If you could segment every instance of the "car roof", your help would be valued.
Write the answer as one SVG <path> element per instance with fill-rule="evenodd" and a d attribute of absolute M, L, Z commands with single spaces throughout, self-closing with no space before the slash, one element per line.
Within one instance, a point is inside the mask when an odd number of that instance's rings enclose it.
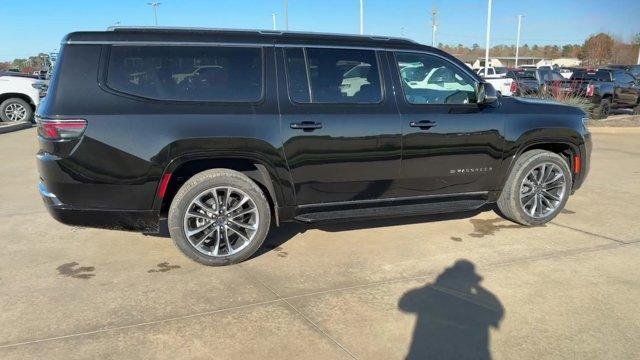
<path fill-rule="evenodd" d="M 319 45 L 336 46 L 411 49 L 428 49 L 439 54 L 440 50 L 427 47 L 409 39 L 395 37 L 324 33 L 285 31 L 258 30 L 222 29 L 171 27 L 109 27 L 106 31 L 98 31 L 74 32 L 69 34 L 63 39 L 63 43 L 71 44 L 86 43 L 102 43 L 102 44 L 127 42 L 132 43 L 140 42 L 179 43 L 187 43 L 228 42 L 244 44 L 271 44 L 276 41 L 283 44 Z"/>

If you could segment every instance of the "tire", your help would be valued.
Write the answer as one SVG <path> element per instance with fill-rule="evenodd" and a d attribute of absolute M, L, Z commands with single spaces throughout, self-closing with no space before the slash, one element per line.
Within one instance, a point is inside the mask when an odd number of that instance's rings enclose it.
<path fill-rule="evenodd" d="M 10 98 L 0 103 L 0 120 L 4 122 L 17 122 L 24 121 L 31 122 L 33 117 L 33 110 L 30 104 L 22 99 L 18 98 Z M 14 116 L 20 116 L 20 118 L 11 118 Z M 16 110 L 21 111 L 17 114 Z"/>
<path fill-rule="evenodd" d="M 611 101 L 609 98 L 606 98 L 602 99 L 599 105 L 595 107 L 592 111 L 592 115 L 594 119 L 604 119 L 608 117 L 610 112 Z"/>
<path fill-rule="evenodd" d="M 230 169 L 213 169 L 196 174 L 181 187 L 173 199 L 169 211 L 168 220 L 169 232 L 175 244 L 182 253 L 196 262 L 210 266 L 222 266 L 242 262 L 255 253 L 263 243 L 270 227 L 271 213 L 268 201 L 258 185 L 243 174 Z M 249 198 L 234 214 L 249 213 L 240 217 L 227 216 L 216 211 L 233 209 L 244 196 Z M 201 228 L 205 229 L 188 239 L 185 229 L 197 230 Z M 246 226 L 252 226 L 256 229 L 249 230 L 236 224 L 241 222 Z M 225 239 L 228 239 L 232 249 L 230 254 Z M 187 217 L 187 210 L 191 210 L 190 214 L 197 213 L 195 217 L 191 216 Z M 209 190 L 214 190 L 218 196 L 214 198 Z M 231 229 L 237 229 L 243 234 L 243 238 L 236 232 Z M 197 198 L 204 207 L 194 202 Z M 221 204 L 213 205 L 216 201 L 217 198 Z M 228 238 L 223 237 L 226 231 Z M 247 224 L 242 222 L 247 218 Z M 229 188 L 233 189 L 228 195 Z M 206 221 L 203 217 L 210 218 Z"/>
<path fill-rule="evenodd" d="M 500 211 L 505 218 L 525 226 L 539 226 L 551 221 L 565 206 L 572 188 L 572 175 L 567 161 L 557 154 L 543 150 L 532 150 L 526 152 L 519 157 L 514 165 L 498 200 L 497 205 Z M 535 169 L 539 169 L 544 164 L 547 174 L 559 176 L 561 172 L 565 183 L 563 188 L 558 187 L 560 180 L 548 186 L 555 186 L 554 190 L 548 190 L 560 200 L 553 201 L 553 207 L 547 199 L 546 205 L 542 203 L 540 216 L 532 216 L 525 208 L 523 203 L 532 198 L 525 196 L 522 200 L 520 194 L 527 193 L 529 189 L 535 194 L 538 190 L 524 185 L 525 179 L 530 180 L 530 176 Z M 529 205 L 529 210 L 533 210 L 533 205 Z M 534 184 L 539 190 L 540 186 Z M 543 211 L 546 207 L 547 212 Z"/>
<path fill-rule="evenodd" d="M 633 115 L 640 115 L 640 105 L 638 105 L 633 108 Z"/>

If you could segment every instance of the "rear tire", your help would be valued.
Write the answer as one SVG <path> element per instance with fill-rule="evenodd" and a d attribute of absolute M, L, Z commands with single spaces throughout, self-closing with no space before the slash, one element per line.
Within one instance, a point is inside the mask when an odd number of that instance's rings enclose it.
<path fill-rule="evenodd" d="M 604 119 L 608 117 L 610 113 L 611 101 L 609 98 L 605 98 L 601 100 L 600 104 L 593 109 L 592 112 L 593 119 Z"/>
<path fill-rule="evenodd" d="M 222 266 L 238 263 L 247 259 L 257 251 L 264 241 L 270 227 L 271 213 L 268 201 L 258 185 L 242 173 L 227 169 L 212 169 L 197 174 L 191 178 L 179 189 L 170 206 L 168 218 L 169 231 L 176 246 L 189 258 L 199 263 L 210 266 Z"/>
<path fill-rule="evenodd" d="M 505 184 L 497 203 L 499 209 L 503 216 L 510 220 L 525 226 L 539 226 L 551 221 L 564 207 L 571 192 L 572 182 L 571 172 L 567 163 L 560 155 L 544 150 L 531 150 L 521 155 L 517 160 Z M 533 206 L 532 196 L 537 205 L 535 209 Z M 549 182 L 557 177 L 555 181 Z M 562 181 L 563 186 L 559 187 Z"/>

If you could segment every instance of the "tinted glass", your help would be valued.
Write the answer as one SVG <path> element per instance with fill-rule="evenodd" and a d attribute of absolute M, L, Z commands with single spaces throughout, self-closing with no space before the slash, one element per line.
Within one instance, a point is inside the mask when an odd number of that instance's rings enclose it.
<path fill-rule="evenodd" d="M 467 104 L 476 102 L 475 80 L 452 63 L 438 57 L 423 54 L 403 53 L 396 53 L 396 59 L 400 73 L 404 93 L 408 102 L 414 104 Z"/>
<path fill-rule="evenodd" d="M 611 81 L 611 72 L 604 70 L 599 70 L 594 72 L 592 71 L 578 71 L 574 72 L 571 78 L 572 79 L 594 80 L 597 81 Z"/>
<path fill-rule="evenodd" d="M 635 80 L 633 76 L 629 74 L 622 72 L 618 72 L 620 73 L 616 73 L 615 78 L 616 76 L 616 81 L 618 81 L 620 83 L 626 84 L 634 81 Z"/>
<path fill-rule="evenodd" d="M 305 52 L 301 49 L 286 49 L 286 55 L 287 69 L 289 85 L 289 92 L 292 100 L 301 103 L 379 103 L 382 99 L 381 82 L 375 52 L 367 50 L 352 50 L 307 48 Z"/>
<path fill-rule="evenodd" d="M 307 69 L 303 49 L 286 49 L 286 57 L 287 74 L 289 93 L 291 99 L 296 102 L 302 103 L 306 103 L 310 102 L 310 91 L 307 74 Z"/>
<path fill-rule="evenodd" d="M 108 69 L 107 84 L 110 88 L 125 93 L 152 99 L 184 101 L 240 102 L 255 102 L 262 98 L 262 53 L 260 48 L 170 46 L 114 46 L 111 50 Z"/>

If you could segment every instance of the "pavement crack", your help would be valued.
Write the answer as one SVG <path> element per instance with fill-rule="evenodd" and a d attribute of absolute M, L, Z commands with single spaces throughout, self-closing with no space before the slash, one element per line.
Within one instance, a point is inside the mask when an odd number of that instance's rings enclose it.
<path fill-rule="evenodd" d="M 258 282 L 267 289 L 280 300 L 286 304 L 295 312 L 305 321 L 309 323 L 313 328 L 332 342 L 344 352 L 352 358 L 354 359 L 358 359 L 355 355 L 336 339 L 323 329 L 315 322 L 303 313 L 286 299 L 283 297 L 276 291 L 256 275 L 255 275 L 239 263 L 239 267 L 251 278 Z"/>
<path fill-rule="evenodd" d="M 610 237 L 608 236 L 595 233 L 580 229 L 565 225 L 554 222 L 550 222 L 550 224 L 551 224 L 568 229 L 580 232 L 587 235 L 594 236 L 609 240 L 615 242 L 619 244 L 627 244 L 628 242 Z"/>

